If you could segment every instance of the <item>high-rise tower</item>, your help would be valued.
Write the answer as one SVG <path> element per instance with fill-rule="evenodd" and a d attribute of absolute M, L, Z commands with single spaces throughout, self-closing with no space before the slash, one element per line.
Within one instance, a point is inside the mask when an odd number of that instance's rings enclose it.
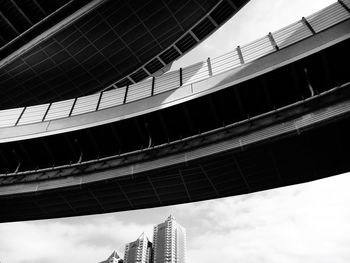
<path fill-rule="evenodd" d="M 121 259 L 116 251 L 112 251 L 114 252 L 111 254 L 107 260 L 100 262 L 101 263 L 123 263 L 123 260 Z"/>
<path fill-rule="evenodd" d="M 126 244 L 125 249 L 124 259 L 124 263 L 151 263 L 152 261 L 152 244 L 144 234 L 143 232 L 137 240 L 130 243 Z"/>
<path fill-rule="evenodd" d="M 154 226 L 153 241 L 153 253 L 154 263 L 186 263 L 186 231 L 184 227 L 177 223 L 174 217 L 170 215 L 165 222 Z"/>

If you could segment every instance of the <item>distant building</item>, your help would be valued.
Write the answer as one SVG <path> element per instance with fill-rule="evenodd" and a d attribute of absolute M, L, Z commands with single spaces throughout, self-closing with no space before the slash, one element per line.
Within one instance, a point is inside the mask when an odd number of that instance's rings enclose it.
<path fill-rule="evenodd" d="M 121 259 L 116 251 L 114 251 L 108 258 L 107 260 L 100 262 L 101 263 L 123 263 L 123 259 Z"/>
<path fill-rule="evenodd" d="M 186 231 L 184 227 L 177 223 L 174 217 L 170 215 L 165 222 L 154 226 L 153 239 L 153 255 L 154 263 L 186 263 Z"/>
<path fill-rule="evenodd" d="M 152 244 L 148 239 L 143 233 L 136 241 L 126 244 L 125 249 L 124 259 L 124 263 L 152 263 Z"/>

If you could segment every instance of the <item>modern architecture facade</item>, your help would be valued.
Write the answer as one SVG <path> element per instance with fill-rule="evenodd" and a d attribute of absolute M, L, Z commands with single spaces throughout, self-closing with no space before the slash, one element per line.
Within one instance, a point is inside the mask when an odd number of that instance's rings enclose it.
<path fill-rule="evenodd" d="M 119 5 L 119 1 L 98 0 L 100 7 L 80 9 L 81 18 L 75 12 L 64 21 L 65 27 L 56 26 L 57 34 L 33 35 L 40 42 L 30 41 L 31 45 L 19 49 L 11 43 L 23 43 L 25 33 L 8 34 L 3 47 L 0 51 L 0 153 L 0 222 L 54 218 L 123 211 L 165 206 L 244 194 L 310 181 L 350 171 L 350 124 L 350 77 L 348 64 L 350 60 L 350 0 L 340 0 L 312 15 L 306 16 L 292 24 L 273 32 L 255 41 L 237 47 L 227 53 L 215 58 L 208 58 L 195 64 L 159 75 L 157 70 L 164 70 L 172 61 L 192 48 L 220 25 L 247 1 L 237 0 L 187 1 L 186 5 L 177 1 L 123 1 L 126 5 Z M 9 0 L 2 13 L 20 26 L 20 19 L 14 13 L 13 1 Z M 174 27 L 170 21 L 179 16 L 180 34 L 163 33 Z M 11 27 L 10 21 L 0 24 L 1 34 Z M 154 46 L 150 34 L 164 47 L 153 51 Z M 115 28 L 124 28 L 125 34 L 110 34 Z M 50 5 L 57 1 L 28 1 L 15 3 L 40 2 Z M 81 1 L 68 1 L 74 5 Z M 162 36 L 175 36 L 166 40 Z M 44 21 L 53 22 L 52 17 Z"/>
<path fill-rule="evenodd" d="M 123 259 L 120 257 L 116 251 L 112 251 L 114 252 L 109 256 L 107 260 L 100 262 L 101 263 L 123 263 Z"/>
<path fill-rule="evenodd" d="M 153 255 L 154 263 L 186 263 L 186 230 L 176 221 L 174 217 L 170 215 L 164 222 L 154 226 L 153 239 Z"/>
<path fill-rule="evenodd" d="M 72 98 L 114 88 L 134 84 L 166 69 L 175 60 L 193 48 L 218 28 L 249 1 L 237 0 L 173 1 L 154 0 L 150 1 L 129 0 L 125 1 L 106 0 L 52 1 L 38 0 L 18 1 L 7 0 L 1 2 L 0 29 L 1 34 L 0 41 L 0 109 L 31 105 Z"/>
<path fill-rule="evenodd" d="M 151 263 L 152 261 L 152 244 L 148 239 L 143 233 L 137 240 L 129 243 L 125 245 L 124 263 Z"/>

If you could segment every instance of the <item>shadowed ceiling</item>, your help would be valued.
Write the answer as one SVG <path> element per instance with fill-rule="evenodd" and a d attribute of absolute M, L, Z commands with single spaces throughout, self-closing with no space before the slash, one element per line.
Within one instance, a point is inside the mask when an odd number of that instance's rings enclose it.
<path fill-rule="evenodd" d="M 192 0 L 188 1 L 168 0 L 133 0 L 129 1 L 121 0 L 90 1 L 86 0 L 0 0 L 0 27 L 1 59 L 0 66 L 0 109 L 38 104 L 90 94 L 104 89 L 113 84 L 118 87 L 137 82 L 151 75 L 170 63 L 192 48 L 211 33 L 236 12 L 248 1 L 244 0 Z M 92 2 L 98 2 L 95 7 L 48 36 L 45 40 L 37 41 L 26 50 L 21 50 L 22 46 L 28 43 L 44 32 L 63 20 L 73 16 L 79 10 Z"/>

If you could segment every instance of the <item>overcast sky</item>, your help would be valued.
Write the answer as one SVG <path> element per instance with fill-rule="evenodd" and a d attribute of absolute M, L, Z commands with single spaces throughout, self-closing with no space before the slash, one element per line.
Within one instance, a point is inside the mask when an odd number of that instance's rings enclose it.
<path fill-rule="evenodd" d="M 0 224 L 0 263 L 59 263 L 63 262 L 86 263 L 95 263 L 104 260 L 115 250 L 122 254 L 125 243 L 135 240 L 143 231 L 152 239 L 153 225 L 165 220 L 170 213 L 187 229 L 188 241 L 188 263 L 236 262 L 241 263 L 288 263 L 297 262 L 320 263 L 350 263 L 350 174 L 345 174 L 305 184 L 287 187 L 246 195 L 190 204 L 152 209 L 63 219 Z M 204 59 L 217 56 L 226 52 L 238 45 L 244 44 L 306 16 L 334 2 L 326 0 L 251 0 L 238 14 L 197 48 L 175 63 L 175 67 L 185 66 Z"/>

